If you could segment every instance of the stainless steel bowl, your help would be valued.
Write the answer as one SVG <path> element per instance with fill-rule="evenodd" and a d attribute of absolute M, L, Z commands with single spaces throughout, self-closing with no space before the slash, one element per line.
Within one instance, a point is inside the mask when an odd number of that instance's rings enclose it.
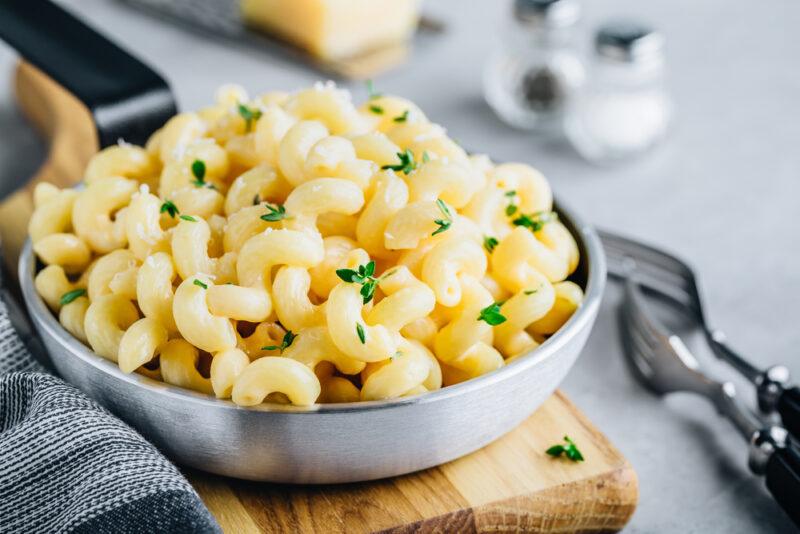
<path fill-rule="evenodd" d="M 602 247 L 593 229 L 562 207 L 557 208 L 561 219 L 575 235 L 581 251 L 581 263 L 573 278 L 585 288 L 585 301 L 566 325 L 531 354 L 517 359 L 499 370 L 470 381 L 419 396 L 386 401 L 313 406 L 302 408 L 268 405 L 247 408 L 153 380 L 137 374 L 124 375 L 114 363 L 100 357 L 65 331 L 35 291 L 33 280 L 37 264 L 28 241 L 19 262 L 19 276 L 26 305 L 35 326 L 61 376 L 140 431 L 151 442 L 178 463 L 206 471 L 245 479 L 294 483 L 340 483 L 375 479 L 408 473 L 441 464 L 481 448 L 516 427 L 550 395 L 566 375 L 583 348 L 597 314 L 605 283 L 606 269 Z"/>

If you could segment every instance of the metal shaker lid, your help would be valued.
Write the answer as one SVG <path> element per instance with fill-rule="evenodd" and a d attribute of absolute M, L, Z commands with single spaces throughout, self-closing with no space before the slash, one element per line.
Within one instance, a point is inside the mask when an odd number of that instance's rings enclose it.
<path fill-rule="evenodd" d="M 576 0 L 515 0 L 514 7 L 514 14 L 517 20 L 529 25 L 547 28 L 562 28 L 576 23 L 580 17 L 581 12 L 580 5 Z"/>
<path fill-rule="evenodd" d="M 597 31 L 595 38 L 595 48 L 598 55 L 610 59 L 626 62 L 637 62 L 660 58 L 663 54 L 664 38 L 660 32 L 644 24 L 635 21 L 625 20 L 604 23 Z"/>

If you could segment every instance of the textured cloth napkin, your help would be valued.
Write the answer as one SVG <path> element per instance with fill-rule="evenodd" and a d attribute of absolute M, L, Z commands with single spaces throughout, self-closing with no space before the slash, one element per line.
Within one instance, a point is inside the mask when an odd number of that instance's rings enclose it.
<path fill-rule="evenodd" d="M 76 389 L 44 371 L 27 350 L 9 321 L 8 308 L 0 298 L 0 533 L 39 533 L 68 532 L 103 533 L 217 533 L 221 530 L 194 490 L 178 470 L 138 433 L 96 404 Z"/>

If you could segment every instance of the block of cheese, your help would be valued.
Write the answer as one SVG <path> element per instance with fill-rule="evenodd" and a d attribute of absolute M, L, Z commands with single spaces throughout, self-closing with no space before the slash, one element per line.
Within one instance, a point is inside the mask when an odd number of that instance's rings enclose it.
<path fill-rule="evenodd" d="M 242 0 L 241 5 L 243 17 L 247 24 L 274 34 L 303 48 L 319 58 L 332 60 L 353 57 L 375 49 L 404 42 L 416 28 L 419 10 L 419 0 Z"/>

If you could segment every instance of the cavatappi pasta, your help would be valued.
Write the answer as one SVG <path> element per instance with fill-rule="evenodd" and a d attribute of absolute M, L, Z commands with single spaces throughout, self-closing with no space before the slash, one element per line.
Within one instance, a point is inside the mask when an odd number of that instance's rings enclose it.
<path fill-rule="evenodd" d="M 135 372 L 247 406 L 269 401 L 301 405 L 383 399 L 420 394 L 496 370 L 511 359 L 531 351 L 562 326 L 582 302 L 582 289 L 567 279 L 579 262 L 574 239 L 553 212 L 550 186 L 538 171 L 521 163 L 495 165 L 485 156 L 469 155 L 415 105 L 400 97 L 373 95 L 357 108 L 348 93 L 328 83 L 290 94 L 269 93 L 251 99 L 239 86 L 222 87 L 213 106 L 173 117 L 142 148 L 121 142 L 96 154 L 87 167 L 82 189 L 59 189 L 46 183 L 38 186 L 29 230 L 35 253 L 46 266 L 35 276 L 36 289 L 67 331 L 128 373 Z"/>

